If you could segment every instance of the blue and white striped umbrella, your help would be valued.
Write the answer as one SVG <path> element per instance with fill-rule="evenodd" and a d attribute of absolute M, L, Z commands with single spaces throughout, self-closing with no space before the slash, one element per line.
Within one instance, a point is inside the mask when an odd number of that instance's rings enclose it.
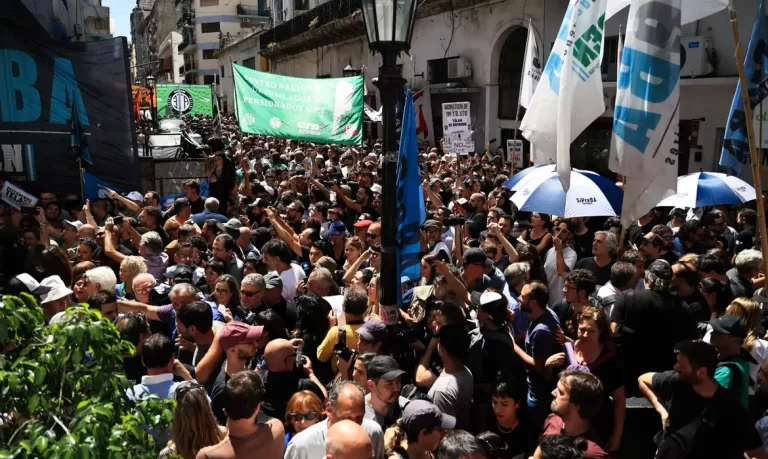
<path fill-rule="evenodd" d="M 571 185 L 568 193 L 564 191 L 554 167 L 549 165 L 542 168 L 551 167 L 549 171 L 536 171 L 515 186 L 516 192 L 510 200 L 522 211 L 546 213 L 567 218 L 574 217 L 607 216 L 615 216 L 621 213 L 623 193 L 613 182 L 593 172 L 574 169 L 571 172 Z"/>
<path fill-rule="evenodd" d="M 678 178 L 677 187 L 678 193 L 663 200 L 656 206 L 661 207 L 672 207 L 693 208 L 725 204 L 738 204 L 756 199 L 755 188 L 737 177 L 721 173 L 705 172 L 695 172 Z"/>
<path fill-rule="evenodd" d="M 531 174 L 554 170 L 556 165 L 548 164 L 545 165 L 537 165 L 529 167 L 515 174 L 504 183 L 504 186 L 514 191 L 514 187 L 521 183 L 523 179 L 530 178 Z"/>

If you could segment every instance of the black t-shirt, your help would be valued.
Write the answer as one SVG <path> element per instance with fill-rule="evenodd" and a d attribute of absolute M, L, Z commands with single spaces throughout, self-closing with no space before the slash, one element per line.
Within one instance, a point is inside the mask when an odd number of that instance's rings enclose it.
<path fill-rule="evenodd" d="M 573 247 L 577 254 L 578 261 L 579 260 L 592 257 L 592 247 L 594 240 L 594 233 L 588 230 L 582 235 L 578 235 L 574 232 L 572 234 L 574 242 Z"/>
<path fill-rule="evenodd" d="M 285 298 L 281 297 L 279 302 L 274 305 L 269 306 L 269 309 L 271 309 L 275 312 L 285 321 L 286 327 L 289 330 L 293 330 L 296 328 L 297 312 L 295 304 L 292 302 L 288 302 Z"/>
<path fill-rule="evenodd" d="M 529 431 L 529 423 L 524 419 L 523 410 L 518 410 L 519 417 L 517 426 L 513 429 L 507 429 L 500 426 L 496 418 L 491 405 L 487 404 L 482 406 L 479 427 L 474 433 L 479 433 L 485 431 L 489 431 L 495 433 L 505 441 L 508 449 L 508 453 L 507 457 L 513 458 L 522 454 L 526 457 L 528 453 L 536 448 L 537 440 L 537 433 Z"/>
<path fill-rule="evenodd" d="M 678 262 L 679 258 L 677 254 L 670 250 L 666 253 L 662 255 L 660 255 L 660 258 L 666 261 L 671 265 L 673 265 Z"/>
<path fill-rule="evenodd" d="M 684 307 L 687 308 L 698 322 L 709 322 L 711 318 L 711 312 L 708 304 L 702 293 L 697 289 L 691 295 L 685 296 L 679 296 L 679 299 Z"/>
<path fill-rule="evenodd" d="M 204 211 L 204 203 L 205 199 L 201 196 L 200 195 L 196 201 L 192 201 L 190 202 L 191 206 L 192 214 L 196 214 L 201 213 Z"/>
<path fill-rule="evenodd" d="M 652 221 L 644 226 L 640 226 L 636 220 L 627 230 L 629 241 L 639 247 L 645 234 L 651 231 L 656 222 Z"/>
<path fill-rule="evenodd" d="M 262 410 L 268 415 L 280 419 L 285 419 L 285 413 L 288 401 L 295 393 L 304 390 L 310 390 L 323 400 L 324 396 L 320 388 L 313 382 L 309 379 L 305 377 L 303 370 L 295 367 L 292 372 L 282 372 L 278 373 L 266 371 L 260 372 L 265 385 L 265 393 L 262 405 Z"/>
<path fill-rule="evenodd" d="M 610 281 L 611 275 L 611 268 L 615 262 L 612 260 L 606 265 L 602 267 L 599 267 L 592 256 L 578 260 L 575 266 L 576 269 L 585 269 L 590 271 L 596 276 L 596 285 L 601 286 L 606 284 Z"/>
<path fill-rule="evenodd" d="M 750 229 L 739 232 L 736 238 L 735 245 L 735 253 L 738 253 L 746 249 L 750 249 L 755 246 L 756 240 L 756 232 Z"/>
<path fill-rule="evenodd" d="M 705 398 L 697 394 L 690 384 L 681 381 L 678 373 L 674 370 L 655 374 L 652 380 L 652 389 L 669 414 L 667 432 L 674 432 L 689 423 L 703 412 L 707 422 L 702 423 L 694 438 L 693 445 L 688 457 L 700 459 L 731 459 L 742 458 L 745 451 L 763 447 L 762 440 L 750 419 L 746 409 L 720 385 L 712 398 Z"/>
<path fill-rule="evenodd" d="M 124 357 L 124 368 L 126 377 L 131 384 L 134 385 L 141 383 L 142 377 L 148 374 L 139 354 L 131 357 Z"/>
<path fill-rule="evenodd" d="M 226 372 L 224 368 L 226 364 L 222 364 L 221 368 L 218 375 L 213 381 L 209 394 L 211 401 L 211 406 L 215 417 L 219 425 L 226 425 L 227 417 L 223 409 L 223 393 L 227 383 L 231 377 Z"/>
<path fill-rule="evenodd" d="M 630 396 L 635 394 L 637 379 L 643 373 L 663 371 L 673 367 L 676 361 L 674 349 L 677 343 L 686 339 L 696 339 L 700 337 L 696 321 L 691 312 L 682 306 L 677 298 L 668 293 L 649 290 L 629 290 L 618 297 L 611 314 L 611 321 L 619 324 L 615 337 L 620 349 L 620 357 L 625 364 L 625 384 Z"/>

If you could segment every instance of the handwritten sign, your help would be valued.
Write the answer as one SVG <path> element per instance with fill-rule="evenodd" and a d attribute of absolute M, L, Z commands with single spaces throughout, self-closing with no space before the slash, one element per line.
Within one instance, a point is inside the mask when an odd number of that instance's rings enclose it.
<path fill-rule="evenodd" d="M 470 132 L 470 102 L 456 102 L 452 103 L 442 103 L 443 121 L 443 131 L 446 136 L 455 133 Z"/>

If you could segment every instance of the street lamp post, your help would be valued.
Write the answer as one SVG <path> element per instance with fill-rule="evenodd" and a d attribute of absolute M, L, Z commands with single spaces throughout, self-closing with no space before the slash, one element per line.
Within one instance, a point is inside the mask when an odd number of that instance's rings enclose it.
<path fill-rule="evenodd" d="M 157 127 L 157 107 L 155 95 L 155 85 L 156 79 L 152 74 L 147 75 L 145 80 L 146 86 L 150 91 L 150 100 L 153 126 Z"/>
<path fill-rule="evenodd" d="M 396 188 L 397 149 L 396 124 L 396 105 L 399 101 L 405 82 L 397 68 L 397 58 L 401 51 L 409 51 L 417 5 L 416 0 L 362 0 L 364 20 L 370 49 L 382 54 L 382 62 L 378 77 L 372 82 L 379 90 L 382 102 L 383 140 L 382 173 L 383 188 L 382 197 L 382 225 L 381 272 L 379 286 L 379 296 L 381 305 L 391 311 L 390 307 L 397 305 L 397 291 L 400 287 L 396 266 L 397 225 Z M 382 317 L 391 324 L 398 319 L 395 317 Z"/>

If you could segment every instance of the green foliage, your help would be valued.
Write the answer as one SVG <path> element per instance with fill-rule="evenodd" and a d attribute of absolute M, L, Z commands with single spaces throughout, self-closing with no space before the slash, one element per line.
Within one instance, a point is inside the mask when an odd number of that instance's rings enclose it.
<path fill-rule="evenodd" d="M 129 343 L 124 342 L 112 322 L 101 318 L 99 312 L 79 306 L 68 308 L 64 324 L 45 325 L 42 311 L 31 296 L 0 296 L 0 348 L 5 350 L 0 355 L 0 413 L 9 416 L 0 422 L 0 458 L 155 458 L 164 445 L 157 445 L 144 426 L 165 430 L 169 427 L 174 403 L 154 397 L 138 402 L 129 401 L 124 395 L 130 384 L 123 373 L 123 356 L 134 351 Z"/>

